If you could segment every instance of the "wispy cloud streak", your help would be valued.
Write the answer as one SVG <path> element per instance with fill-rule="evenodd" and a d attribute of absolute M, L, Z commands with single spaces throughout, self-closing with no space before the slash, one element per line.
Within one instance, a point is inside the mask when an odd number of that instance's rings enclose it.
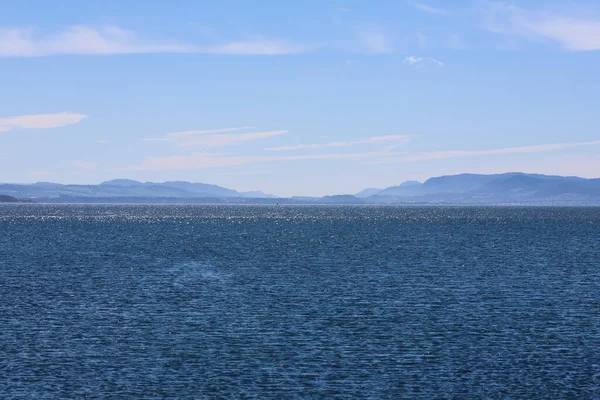
<path fill-rule="evenodd" d="M 91 55 L 124 54 L 163 53 L 194 53 L 236 55 L 279 55 L 304 53 L 313 50 L 313 46 L 292 44 L 283 40 L 259 37 L 248 40 L 232 41 L 208 45 L 198 45 L 169 40 L 151 39 L 142 37 L 131 31 L 115 26 L 107 26 L 96 28 L 83 25 L 75 25 L 58 32 L 49 34 L 41 34 L 32 29 L 12 28 L 0 28 L 0 57 L 37 57 L 59 55 Z"/>
<path fill-rule="evenodd" d="M 389 142 L 399 142 L 408 143 L 412 138 L 412 136 L 406 135 L 389 135 L 385 136 L 377 136 L 351 141 L 341 141 L 316 144 L 304 144 L 289 146 L 283 146 L 266 148 L 265 150 L 272 151 L 286 151 L 304 149 L 316 149 L 336 147 L 346 147 L 358 144 L 380 143 Z"/>
<path fill-rule="evenodd" d="M 244 127 L 224 128 L 219 129 L 205 130 L 194 130 L 179 132 L 170 133 L 165 136 L 168 138 L 174 138 L 189 137 L 198 135 L 217 134 L 234 132 L 249 129 L 253 129 L 253 127 L 249 126 Z"/>
<path fill-rule="evenodd" d="M 386 150 L 377 152 L 349 153 L 307 154 L 300 155 L 280 156 L 231 156 L 219 154 L 203 152 L 197 152 L 190 155 L 181 155 L 150 157 L 146 158 L 142 164 L 126 168 L 124 170 L 182 170 L 234 166 L 263 162 L 291 161 L 306 160 L 350 160 L 355 161 L 386 156 L 400 155 L 406 153 L 394 153 Z"/>
<path fill-rule="evenodd" d="M 433 7 L 423 3 L 415 2 L 411 4 L 414 8 L 420 11 L 430 14 L 446 16 L 451 14 L 452 13 L 448 10 L 436 7 Z"/>
<path fill-rule="evenodd" d="M 464 157 L 501 155 L 525 153 L 534 153 L 547 152 L 567 149 L 581 147 L 600 145 L 600 141 L 592 141 L 590 142 L 560 143 L 554 144 L 548 144 L 529 146 L 503 148 L 499 149 L 479 150 L 456 150 L 444 151 L 426 152 L 421 154 L 401 157 L 397 158 L 387 158 L 368 163 L 371 164 L 386 164 L 433 160 Z"/>
<path fill-rule="evenodd" d="M 247 133 L 233 134 L 205 135 L 182 141 L 178 143 L 181 147 L 219 147 L 233 145 L 255 140 L 268 138 L 281 135 L 288 132 L 285 130 L 278 130 L 276 131 L 250 132 Z"/>
<path fill-rule="evenodd" d="M 242 41 L 235 41 L 216 46 L 196 50 L 195 52 L 215 54 L 234 55 L 285 55 L 307 53 L 314 50 L 319 46 L 299 44 L 292 44 L 285 41 L 266 38 L 259 38 L 254 40 Z"/>
<path fill-rule="evenodd" d="M 0 118 L 0 132 L 9 131 L 15 129 L 43 129 L 56 128 L 78 123 L 87 116 L 82 114 L 68 113 L 64 112 L 62 113 L 26 115 Z"/>
<path fill-rule="evenodd" d="M 531 40 L 546 39 L 557 43 L 567 50 L 574 51 L 587 51 L 600 50 L 600 19 L 587 16 L 560 15 L 543 11 L 532 11 L 502 2 L 493 2 L 485 9 L 483 24 L 484 28 L 494 33 L 510 36 L 517 36 Z"/>
<path fill-rule="evenodd" d="M 190 148 L 193 147 L 203 147 L 207 148 L 214 147 L 220 147 L 238 144 L 249 141 L 258 140 L 281 135 L 287 133 L 287 130 L 262 131 L 238 133 L 232 133 L 244 130 L 251 129 L 251 127 L 238 127 L 234 128 L 227 128 L 207 130 L 194 130 L 170 133 L 162 137 L 156 138 L 143 138 L 142 141 L 164 141 L 171 142 L 180 147 Z"/>
<path fill-rule="evenodd" d="M 445 63 L 435 58 L 430 57 L 407 56 L 403 61 L 403 63 L 413 66 L 418 66 L 431 65 L 442 68 L 445 67 Z"/>

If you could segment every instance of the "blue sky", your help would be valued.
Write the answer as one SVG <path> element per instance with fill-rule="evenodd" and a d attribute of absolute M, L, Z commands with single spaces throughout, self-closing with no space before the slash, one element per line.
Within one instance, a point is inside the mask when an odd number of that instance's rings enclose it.
<path fill-rule="evenodd" d="M 149 181 L 184 180 L 217 184 L 239 190 L 261 190 L 283 196 L 355 193 L 367 187 L 384 187 L 444 174 L 518 171 L 600 177 L 600 2 L 582 1 L 323 1 L 101 1 L 24 1 L 3 3 L 0 25 L 0 182 L 31 182 L 96 183 L 117 177 Z"/>

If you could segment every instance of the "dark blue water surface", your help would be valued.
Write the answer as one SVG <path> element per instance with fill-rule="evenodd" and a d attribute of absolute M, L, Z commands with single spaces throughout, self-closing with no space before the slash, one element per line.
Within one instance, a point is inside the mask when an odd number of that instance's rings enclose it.
<path fill-rule="evenodd" d="M 269 399 L 454 398 L 461 399 L 600 398 L 600 208 L 457 208 L 258 206 L 94 206 L 0 205 L 0 399 L 73 399 L 77 398 L 146 399 Z"/>

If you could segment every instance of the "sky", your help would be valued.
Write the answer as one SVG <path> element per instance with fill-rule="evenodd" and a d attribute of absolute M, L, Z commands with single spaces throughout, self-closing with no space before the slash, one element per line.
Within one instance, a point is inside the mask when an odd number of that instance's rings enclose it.
<path fill-rule="evenodd" d="M 265 1 L 105 0 L 101 2 L 22 0 L 3 3 L 0 15 L 0 182 L 25 183 L 44 181 L 93 184 L 119 177 L 154 182 L 180 180 L 215 184 L 242 191 L 259 190 L 281 196 L 355 193 L 366 188 L 385 188 L 407 181 L 458 173 L 496 173 L 516 171 L 600 178 L 600 3 L 596 0 L 445 1 L 439 0 L 347 1 L 305 0 L 301 2 Z"/>

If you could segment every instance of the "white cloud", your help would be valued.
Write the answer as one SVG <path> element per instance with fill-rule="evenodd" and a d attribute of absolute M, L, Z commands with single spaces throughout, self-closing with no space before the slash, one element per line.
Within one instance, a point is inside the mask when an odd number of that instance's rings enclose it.
<path fill-rule="evenodd" d="M 432 57 L 427 57 L 409 56 L 404 59 L 402 63 L 414 66 L 424 66 L 428 65 L 435 66 L 440 68 L 445 67 L 445 63 L 436 59 Z"/>
<path fill-rule="evenodd" d="M 485 29 L 498 34 L 510 36 L 517 36 L 532 40 L 544 39 L 556 42 L 566 49 L 572 51 L 587 51 L 600 50 L 600 18 L 592 18 L 588 16 L 577 16 L 556 14 L 544 11 L 531 11 L 501 2 L 494 2 L 489 5 L 485 12 L 483 25 Z"/>
<path fill-rule="evenodd" d="M 439 67 L 445 67 L 445 63 L 441 61 L 431 57 L 427 58 L 432 62 Z"/>
<path fill-rule="evenodd" d="M 446 16 L 451 14 L 452 13 L 448 10 L 444 9 L 430 6 L 423 3 L 415 2 L 416 3 L 412 3 L 412 6 L 420 11 L 431 14 L 439 15 L 443 15 Z"/>
<path fill-rule="evenodd" d="M 242 130 L 253 129 L 253 127 L 248 126 L 244 127 L 226 128 L 207 130 L 193 130 L 180 132 L 170 133 L 166 135 L 167 138 L 171 138 L 188 137 L 197 135 L 214 134 L 233 132 Z"/>
<path fill-rule="evenodd" d="M 264 55 L 293 54 L 311 51 L 313 47 L 290 44 L 284 41 L 265 38 L 255 38 L 251 40 L 227 42 L 215 45 L 205 46 L 194 45 L 171 40 L 164 40 L 143 38 L 131 31 L 114 26 L 106 26 L 97 28 L 81 25 L 76 25 L 55 33 L 47 34 L 41 34 L 31 29 L 13 28 L 7 29 L 0 28 L 0 57 L 35 57 L 56 55 L 127 54 L 154 53 L 194 53 L 217 54 L 246 55 Z"/>
<path fill-rule="evenodd" d="M 407 142 L 411 140 L 413 136 L 405 135 L 388 135 L 384 136 L 376 136 L 363 139 L 357 141 L 354 143 L 378 143 L 392 141 L 398 141 Z"/>
<path fill-rule="evenodd" d="M 0 118 L 0 132 L 13 130 L 14 129 L 44 129 L 61 127 L 77 123 L 86 118 L 86 115 L 62 112 L 64 113 L 46 114 L 28 115 Z"/>
<path fill-rule="evenodd" d="M 399 158 L 389 158 L 373 162 L 368 164 L 384 164 L 397 163 L 443 159 L 463 157 L 512 154 L 527 153 L 536 153 L 553 151 L 581 147 L 600 145 L 600 141 L 593 141 L 591 142 L 581 142 L 569 143 L 547 144 L 530 146 L 514 147 L 497 149 L 483 150 L 459 150 L 441 151 L 427 152 L 420 154 L 411 156 L 407 156 Z"/>
<path fill-rule="evenodd" d="M 403 63 L 406 63 L 412 65 L 422 62 L 423 58 L 422 57 L 410 56 L 408 57 L 406 57 L 403 61 Z"/>
<path fill-rule="evenodd" d="M 93 162 L 79 161 L 73 161 L 72 164 L 72 166 L 78 169 L 92 169 L 96 168 L 97 164 L 98 163 Z"/>
<path fill-rule="evenodd" d="M 289 146 L 283 146 L 266 148 L 265 150 L 270 151 L 284 151 L 304 149 L 316 149 L 334 147 L 346 147 L 352 144 L 348 142 L 329 142 L 331 143 L 315 144 L 304 144 Z"/>
<path fill-rule="evenodd" d="M 138 37 L 132 32 L 113 26 L 104 27 L 97 29 L 81 25 L 76 25 L 57 33 L 46 35 L 40 35 L 31 30 L 19 29 L 0 29 L 0 56 L 7 57 L 30 57 L 69 54 L 116 54 L 139 53 L 182 52 L 194 51 L 193 47 L 175 42 L 146 40 Z"/>
<path fill-rule="evenodd" d="M 196 137 L 180 142 L 179 145 L 183 147 L 219 147 L 233 145 L 249 141 L 267 138 L 281 135 L 288 132 L 285 130 L 279 130 L 275 131 L 252 132 L 236 134 L 229 134 L 207 135 Z"/>
<path fill-rule="evenodd" d="M 149 141 L 163 141 L 172 142 L 179 146 L 188 148 L 193 147 L 203 147 L 205 148 L 229 146 L 249 141 L 262 139 L 282 135 L 289 131 L 283 130 L 250 132 L 240 133 L 230 133 L 250 129 L 252 127 L 238 127 L 236 128 L 228 128 L 208 130 L 194 130 L 170 133 L 162 137 L 156 138 L 145 138 L 140 140 Z"/>
<path fill-rule="evenodd" d="M 304 160 L 349 160 L 353 161 L 405 154 L 406 153 L 394 153 L 387 151 L 379 151 L 377 152 L 351 153 L 306 154 L 302 155 L 280 156 L 233 156 L 204 152 L 197 152 L 190 155 L 179 155 L 150 157 L 146 158 L 142 164 L 126 168 L 124 170 L 182 170 L 221 167 L 235 166 L 263 162 L 291 161 Z"/>
<path fill-rule="evenodd" d="M 304 149 L 315 149 L 335 147 L 348 147 L 357 144 L 380 143 L 395 141 L 406 143 L 410 141 L 412 137 L 408 135 L 388 135 L 386 136 L 378 136 L 360 139 L 353 141 L 343 141 L 315 144 L 304 144 L 289 146 L 272 147 L 264 149 L 270 151 L 284 151 Z"/>

